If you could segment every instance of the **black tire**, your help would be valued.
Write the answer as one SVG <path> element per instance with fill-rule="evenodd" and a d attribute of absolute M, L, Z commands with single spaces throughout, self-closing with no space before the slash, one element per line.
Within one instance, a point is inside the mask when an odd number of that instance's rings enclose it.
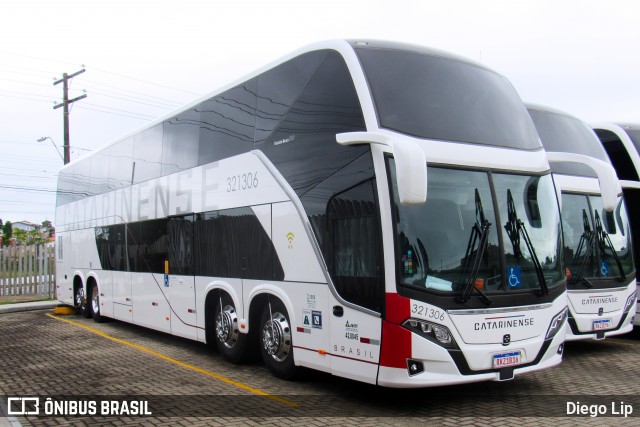
<path fill-rule="evenodd" d="M 275 298 L 270 298 L 264 306 L 260 320 L 259 339 L 260 352 L 262 356 L 264 363 L 274 376 L 282 379 L 289 380 L 296 378 L 299 370 L 295 365 L 293 351 L 292 332 L 290 318 L 284 305 L 281 301 Z"/>
<path fill-rule="evenodd" d="M 236 364 L 246 361 L 248 357 L 248 347 L 249 335 L 240 332 L 236 308 L 230 296 L 225 293 L 220 293 L 217 297 L 214 306 L 214 318 L 212 326 L 214 331 L 210 335 L 214 341 L 219 352 L 227 362 Z"/>
<path fill-rule="evenodd" d="M 91 309 L 92 315 L 94 321 L 100 323 L 104 322 L 104 318 L 101 314 L 100 303 L 100 299 L 98 286 L 96 284 L 92 284 L 90 288 L 89 297 L 89 305 Z"/>

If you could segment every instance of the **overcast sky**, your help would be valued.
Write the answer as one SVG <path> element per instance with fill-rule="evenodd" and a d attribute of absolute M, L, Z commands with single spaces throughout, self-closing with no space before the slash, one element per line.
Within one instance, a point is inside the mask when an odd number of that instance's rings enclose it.
<path fill-rule="evenodd" d="M 384 39 L 414 43 L 449 51 L 481 62 L 509 78 L 525 101 L 551 106 L 590 121 L 640 121 L 640 2 L 633 0 L 520 0 L 438 0 L 326 0 L 319 2 L 272 0 L 174 0 L 20 0 L 4 2 L 0 16 L 0 217 L 5 221 L 53 221 L 57 172 L 63 163 L 51 140 L 62 150 L 63 138 L 62 109 L 52 109 L 62 98 L 62 85 L 52 85 L 65 72 L 71 74 L 86 66 L 86 72 L 72 80 L 70 98 L 86 92 L 89 96 L 73 105 L 70 117 L 72 160 L 149 122 L 264 65 L 293 50 L 315 41 L 340 38 Z M 38 143 L 40 137 L 52 138 Z"/>

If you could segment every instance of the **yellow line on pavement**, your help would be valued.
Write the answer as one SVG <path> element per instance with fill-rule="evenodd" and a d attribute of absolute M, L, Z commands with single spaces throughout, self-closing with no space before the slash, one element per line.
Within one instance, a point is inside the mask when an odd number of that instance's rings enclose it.
<path fill-rule="evenodd" d="M 260 395 L 291 407 L 300 407 L 299 403 L 290 401 L 264 391 L 233 380 L 202 368 L 180 361 L 145 347 L 122 339 L 116 338 L 96 329 L 71 320 L 47 314 L 51 318 L 71 324 L 110 340 L 136 349 L 144 352 L 153 356 L 172 363 L 182 367 L 202 374 L 218 380 L 254 394 Z"/>

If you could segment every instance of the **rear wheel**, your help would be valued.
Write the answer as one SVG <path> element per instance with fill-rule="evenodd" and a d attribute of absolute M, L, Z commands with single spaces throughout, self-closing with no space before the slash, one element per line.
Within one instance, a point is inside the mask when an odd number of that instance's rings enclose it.
<path fill-rule="evenodd" d="M 221 293 L 218 298 L 215 304 L 214 314 L 215 330 L 215 341 L 219 352 L 225 360 L 231 363 L 239 363 L 247 359 L 246 358 L 248 335 L 240 333 L 237 312 L 231 297 L 225 293 Z"/>
<path fill-rule="evenodd" d="M 265 305 L 261 316 L 260 327 L 260 350 L 265 364 L 272 373 L 277 377 L 283 379 L 293 379 L 297 373 L 297 369 L 294 362 L 293 352 L 292 335 L 289 317 L 286 309 L 281 301 L 277 299 L 270 299 Z"/>
<path fill-rule="evenodd" d="M 87 299 L 84 292 L 84 288 L 81 284 L 76 287 L 75 292 L 74 301 L 74 305 L 78 311 L 83 317 L 87 318 L 91 317 L 91 313 L 87 303 Z"/>

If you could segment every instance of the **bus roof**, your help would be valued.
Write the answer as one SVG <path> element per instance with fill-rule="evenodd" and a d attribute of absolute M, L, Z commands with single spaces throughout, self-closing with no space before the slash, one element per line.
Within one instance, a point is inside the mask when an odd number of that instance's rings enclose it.
<path fill-rule="evenodd" d="M 117 143 L 133 136 L 144 130 L 157 125 L 179 114 L 184 112 L 217 95 L 259 75 L 283 63 L 303 54 L 319 50 L 335 50 L 344 57 L 351 56 L 355 59 L 354 48 L 360 48 L 400 50 L 415 52 L 431 56 L 435 56 L 476 66 L 500 75 L 493 70 L 479 63 L 460 56 L 436 49 L 408 43 L 390 41 L 359 39 L 339 39 L 322 41 L 310 44 L 287 54 L 256 70 L 222 86 L 174 110 L 119 137 L 100 146 L 94 150 L 79 157 L 60 169 L 63 170 L 88 157 Z"/>

